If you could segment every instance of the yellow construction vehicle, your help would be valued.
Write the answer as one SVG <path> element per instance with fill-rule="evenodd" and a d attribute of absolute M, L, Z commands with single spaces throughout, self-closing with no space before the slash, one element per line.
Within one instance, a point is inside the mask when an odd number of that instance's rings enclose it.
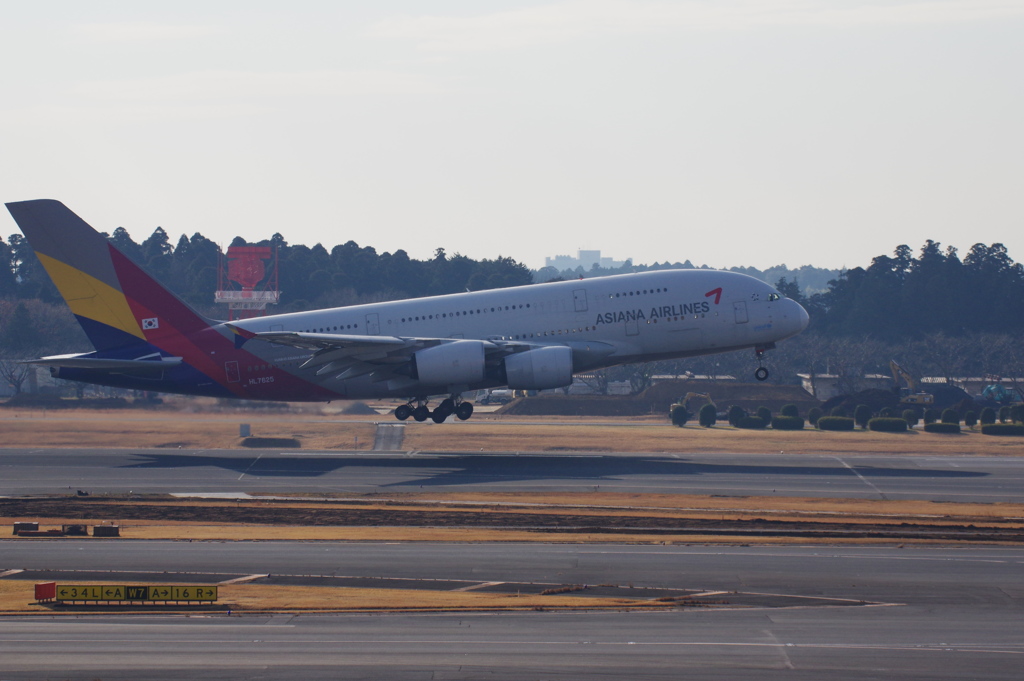
<path fill-rule="evenodd" d="M 895 360 L 890 360 L 889 366 L 894 380 L 894 392 L 899 395 L 901 404 L 923 406 L 934 404 L 934 396 L 926 392 L 918 391 L 918 383 L 911 373 L 898 364 Z M 907 384 L 907 388 L 901 388 L 900 383 L 901 378 Z"/>
<path fill-rule="evenodd" d="M 686 410 L 692 414 L 696 413 L 690 406 L 691 400 L 700 398 L 703 402 L 699 405 L 702 406 L 706 403 L 716 406 L 708 393 L 688 392 L 679 403 L 683 405 Z"/>

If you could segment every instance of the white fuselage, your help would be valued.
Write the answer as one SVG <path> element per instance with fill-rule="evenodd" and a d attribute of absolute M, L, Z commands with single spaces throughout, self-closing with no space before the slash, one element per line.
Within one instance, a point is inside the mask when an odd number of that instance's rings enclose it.
<path fill-rule="evenodd" d="M 534 346 L 561 345 L 573 348 L 573 372 L 621 364 L 715 353 L 769 345 L 799 333 L 808 323 L 807 313 L 797 302 L 781 297 L 773 287 L 748 275 L 712 270 L 666 270 L 396 301 L 271 316 L 235 322 L 236 326 L 252 332 L 291 331 L 305 333 L 384 336 L 404 338 L 459 338 L 523 343 Z M 408 386 L 362 378 L 340 381 L 332 375 L 315 381 L 338 395 L 364 397 L 413 394 Z M 304 351 L 267 344 L 259 353 L 271 365 L 310 381 L 310 376 L 299 368 Z M 495 380 L 486 380 L 467 389 L 500 386 Z"/>

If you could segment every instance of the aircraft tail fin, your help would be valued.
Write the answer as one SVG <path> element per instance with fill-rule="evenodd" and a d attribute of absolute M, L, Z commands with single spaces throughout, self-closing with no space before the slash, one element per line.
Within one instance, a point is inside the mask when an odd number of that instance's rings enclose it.
<path fill-rule="evenodd" d="M 99 233 L 57 200 L 33 200 L 5 204 L 97 351 L 105 354 L 139 356 L 147 351 L 155 353 L 173 353 L 182 340 L 215 325 L 168 290 L 112 245 Z"/>

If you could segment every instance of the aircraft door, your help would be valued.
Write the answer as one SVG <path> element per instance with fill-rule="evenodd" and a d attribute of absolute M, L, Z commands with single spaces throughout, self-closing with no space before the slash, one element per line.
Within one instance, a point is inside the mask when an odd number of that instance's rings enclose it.
<path fill-rule="evenodd" d="M 240 376 L 239 365 L 237 361 L 230 361 L 225 363 L 226 380 L 230 383 L 238 383 L 240 380 Z"/>
<path fill-rule="evenodd" d="M 635 336 L 639 335 L 639 328 L 637 320 L 631 320 L 626 322 L 626 336 Z"/>
<path fill-rule="evenodd" d="M 379 322 L 379 316 L 376 312 L 372 314 L 367 314 L 365 319 L 366 323 L 366 333 L 369 335 L 379 335 L 380 331 Z"/>
<path fill-rule="evenodd" d="M 735 320 L 737 324 L 746 324 L 749 320 L 746 302 L 744 301 L 736 301 L 733 303 L 735 316 Z"/>
<path fill-rule="evenodd" d="M 577 312 L 587 312 L 588 308 L 587 293 L 585 289 L 578 289 L 573 291 L 575 310 Z"/>

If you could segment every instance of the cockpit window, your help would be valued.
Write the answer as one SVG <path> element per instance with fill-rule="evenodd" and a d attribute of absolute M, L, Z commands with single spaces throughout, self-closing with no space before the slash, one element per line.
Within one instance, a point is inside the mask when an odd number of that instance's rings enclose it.
<path fill-rule="evenodd" d="M 776 301 L 780 300 L 782 296 L 778 293 L 771 293 L 768 297 L 769 302 L 770 301 Z"/>

